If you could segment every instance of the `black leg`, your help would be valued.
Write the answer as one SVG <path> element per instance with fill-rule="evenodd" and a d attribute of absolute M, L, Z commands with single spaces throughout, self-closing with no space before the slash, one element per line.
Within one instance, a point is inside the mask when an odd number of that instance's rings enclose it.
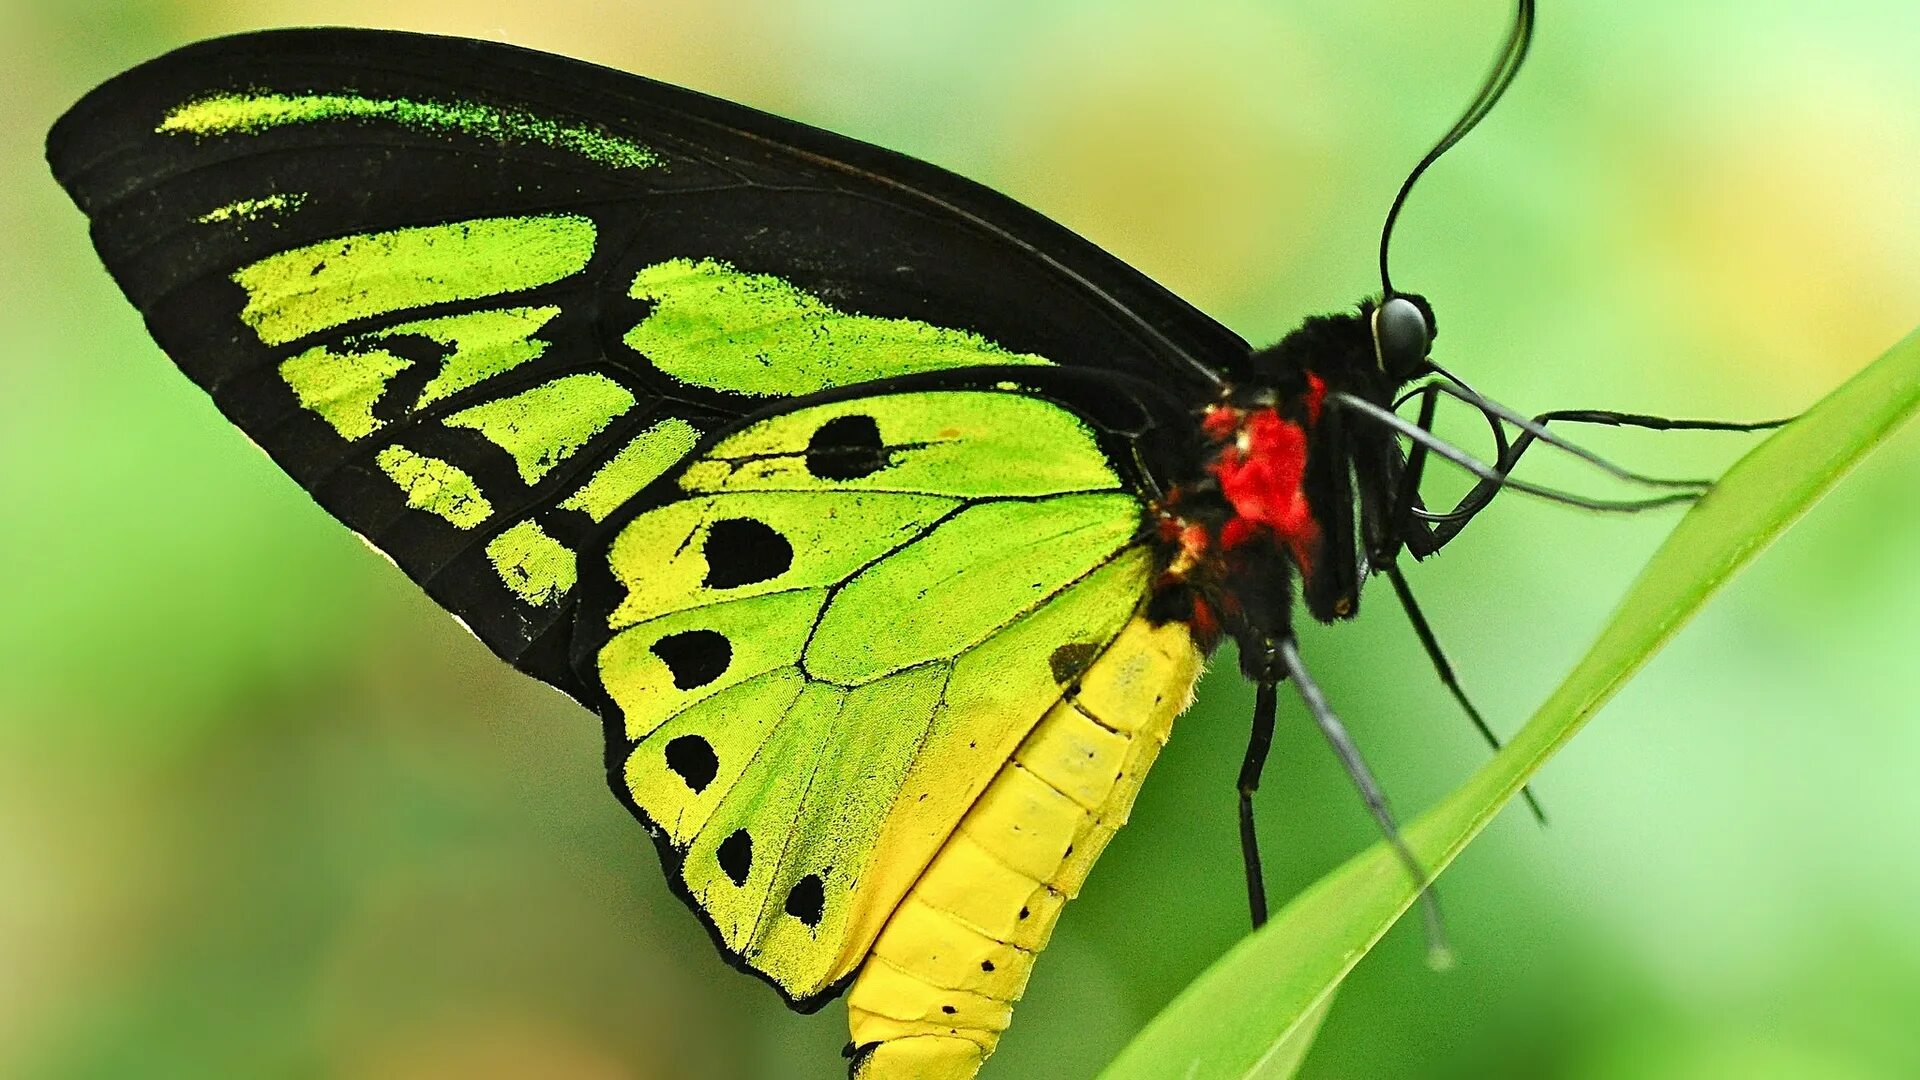
<path fill-rule="evenodd" d="M 1304 667 L 1293 640 L 1289 638 L 1276 643 L 1276 657 L 1282 670 L 1293 683 L 1312 716 L 1359 791 L 1370 813 L 1420 889 L 1420 897 L 1429 945 L 1430 960 L 1437 968 L 1451 963 L 1451 954 L 1432 882 L 1421 863 L 1404 841 L 1382 791 L 1350 735 Z"/>
<path fill-rule="evenodd" d="M 1433 540 L 1433 526 L 1414 515 L 1419 506 L 1419 490 L 1428 459 L 1428 446 L 1423 442 L 1415 441 L 1409 451 L 1405 468 L 1401 471 L 1399 490 L 1395 493 L 1389 534 L 1396 546 L 1413 545 L 1413 553 L 1418 559 L 1438 549 L 1440 545 Z M 1423 389 L 1417 427 L 1431 431 L 1438 394 Z M 1379 552 L 1369 552 L 1369 561 L 1390 563 L 1397 559 L 1398 549 Z M 1496 427 L 1496 433 L 1504 451 L 1504 432 Z"/>
<path fill-rule="evenodd" d="M 1429 624 L 1414 597 L 1404 575 L 1396 564 L 1390 563 L 1378 568 L 1387 575 L 1410 622 L 1440 680 L 1466 714 L 1488 746 L 1496 753 L 1501 749 L 1501 742 L 1466 694 Z M 1522 789 L 1522 795 L 1538 823 L 1543 826 L 1547 823 L 1544 811 L 1529 785 Z"/>
<path fill-rule="evenodd" d="M 1263 679 L 1257 686 L 1256 703 L 1249 742 L 1238 781 L 1240 837 L 1253 927 L 1257 929 L 1267 921 L 1268 911 L 1254 815 L 1253 796 L 1257 792 L 1274 731 L 1276 704 L 1276 687 L 1270 679 Z"/>

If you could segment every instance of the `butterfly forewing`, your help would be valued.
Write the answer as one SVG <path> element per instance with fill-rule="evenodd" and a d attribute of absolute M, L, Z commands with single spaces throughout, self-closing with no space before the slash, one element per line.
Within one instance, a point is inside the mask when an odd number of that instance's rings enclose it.
<path fill-rule="evenodd" d="M 1084 242 L 987 190 L 887 152 L 641 78 L 501 45 L 352 30 L 254 34 L 190 47 L 120 76 L 77 105 L 49 138 L 53 169 L 91 218 L 96 246 L 163 346 L 242 428 L 329 509 L 384 551 L 508 660 L 576 694 L 564 657 L 580 552 L 599 521 L 711 432 L 773 401 L 896 374 L 984 364 L 1066 364 L 1194 377 L 1186 352 L 1245 350 L 1235 337 Z"/>

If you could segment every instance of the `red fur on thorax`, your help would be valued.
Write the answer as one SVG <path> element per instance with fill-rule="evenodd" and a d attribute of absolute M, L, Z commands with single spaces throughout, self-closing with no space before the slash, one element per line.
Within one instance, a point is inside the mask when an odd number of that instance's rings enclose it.
<path fill-rule="evenodd" d="M 1320 535 L 1302 485 L 1305 475 L 1308 441 L 1305 429 L 1269 408 L 1248 413 L 1237 440 L 1223 449 L 1211 468 L 1235 516 L 1220 530 L 1220 547 L 1230 550 L 1269 530 L 1290 548 L 1305 575 L 1311 573 L 1311 557 Z M 1318 413 L 1325 386 L 1315 379 L 1307 402 L 1309 418 Z"/>
<path fill-rule="evenodd" d="M 1216 405 L 1208 408 L 1203 415 L 1201 423 L 1203 431 L 1217 441 L 1230 438 L 1237 430 L 1243 414 L 1237 409 L 1223 405 Z"/>
<path fill-rule="evenodd" d="M 1308 390 L 1304 401 L 1308 425 L 1318 425 L 1327 388 L 1323 379 L 1315 373 L 1307 372 Z"/>
<path fill-rule="evenodd" d="M 1188 624 L 1195 638 L 1201 641 L 1210 642 L 1217 639 L 1221 628 L 1217 617 L 1205 599 L 1196 595 L 1193 599 L 1191 613 L 1188 619 Z"/>

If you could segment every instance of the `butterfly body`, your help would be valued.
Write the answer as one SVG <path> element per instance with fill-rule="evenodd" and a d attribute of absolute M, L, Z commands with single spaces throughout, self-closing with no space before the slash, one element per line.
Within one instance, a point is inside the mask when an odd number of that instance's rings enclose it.
<path fill-rule="evenodd" d="M 808 1011 L 848 988 L 856 1069 L 871 1079 L 971 1075 L 994 1045 L 1065 900 L 1076 894 L 1189 696 L 1203 655 L 1227 635 L 1240 640 L 1243 667 L 1271 683 L 1271 648 L 1298 604 L 1326 621 L 1353 614 L 1366 560 L 1421 546 L 1394 502 L 1403 458 L 1388 436 L 1356 428 L 1328 403 L 1338 393 L 1388 407 L 1402 376 L 1368 336 L 1373 310 L 1316 321 L 1262 353 L 1145 278 L 1028 209 L 921 162 L 669 86 L 497 44 L 361 31 L 285 31 L 193 45 L 112 80 L 74 108 L 48 139 L 53 170 L 91 220 L 95 245 L 165 351 L 291 476 L 511 663 L 589 706 L 603 719 L 610 786 L 654 838 L 669 880 L 730 960 Z"/>
<path fill-rule="evenodd" d="M 1296 603 L 1323 623 L 1354 617 L 1368 562 L 1389 563 L 1404 545 L 1418 555 L 1426 552 L 1418 526 L 1395 501 L 1401 488 L 1406 458 L 1388 433 L 1355 423 L 1329 405 L 1329 394 L 1350 395 L 1387 409 L 1404 380 L 1375 349 L 1369 326 L 1379 306 L 1366 301 L 1357 313 L 1316 317 L 1273 347 L 1254 354 L 1218 397 L 1198 409 L 1196 464 L 1172 486 L 1157 508 L 1164 569 L 1156 581 L 1151 609 L 1156 618 L 1188 622 L 1203 642 L 1233 636 L 1250 675 L 1258 676 L 1270 643 L 1289 636 Z"/>

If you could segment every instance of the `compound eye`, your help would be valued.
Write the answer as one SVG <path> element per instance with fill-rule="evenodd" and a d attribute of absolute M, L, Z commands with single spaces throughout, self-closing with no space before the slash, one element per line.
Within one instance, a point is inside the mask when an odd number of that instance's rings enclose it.
<path fill-rule="evenodd" d="M 1409 376 L 1428 358 L 1432 335 L 1430 324 L 1420 306 L 1405 296 L 1392 296 L 1374 311 L 1373 328 L 1377 354 L 1383 370 L 1402 377 Z"/>

